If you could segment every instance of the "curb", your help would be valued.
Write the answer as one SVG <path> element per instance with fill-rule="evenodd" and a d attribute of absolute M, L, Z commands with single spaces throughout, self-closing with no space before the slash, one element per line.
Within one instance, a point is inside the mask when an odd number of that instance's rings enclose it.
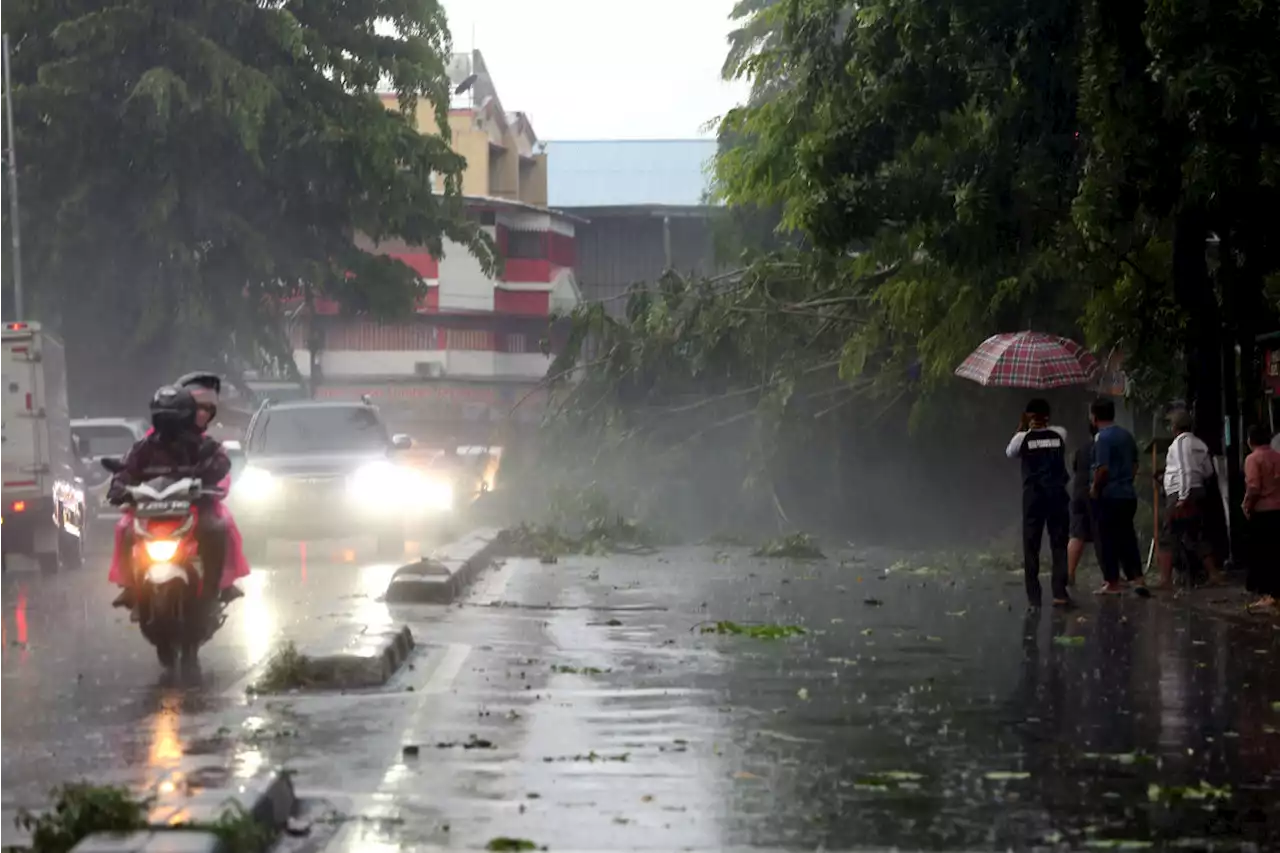
<path fill-rule="evenodd" d="M 383 600 L 389 604 L 451 604 L 481 570 L 490 563 L 498 548 L 502 531 L 498 528 L 481 528 L 462 539 L 437 549 L 432 556 L 401 567 L 392 576 Z"/>
<path fill-rule="evenodd" d="M 151 792 L 169 789 L 166 793 L 157 793 L 157 801 L 148 818 L 151 829 L 130 833 L 96 833 L 85 838 L 72 849 L 72 853 L 224 853 L 240 853 L 245 848 L 243 842 L 234 850 L 216 833 L 204 828 L 216 823 L 226 814 L 243 815 L 262 831 L 262 850 L 274 843 L 286 826 L 298 803 L 289 771 L 277 768 L 244 780 L 236 780 L 236 787 L 200 787 L 176 786 L 166 779 L 158 783 Z M 229 781 L 230 770 L 215 768 L 224 783 Z"/>
<path fill-rule="evenodd" d="M 326 691 L 376 688 L 385 685 L 401 668 L 412 654 L 416 644 L 410 629 L 403 625 L 397 628 L 358 633 L 339 642 L 331 641 L 314 646 L 297 649 L 303 671 L 297 674 L 297 683 L 268 690 L 260 686 L 264 675 L 272 665 L 271 658 L 251 676 L 245 689 L 248 693 L 265 696 L 298 691 Z"/>
<path fill-rule="evenodd" d="M 339 649 L 318 654 L 302 651 L 309 661 L 310 689 L 353 689 L 379 687 L 385 684 L 405 663 L 415 647 L 415 641 L 408 626 L 401 626 L 397 629 L 359 635 Z"/>

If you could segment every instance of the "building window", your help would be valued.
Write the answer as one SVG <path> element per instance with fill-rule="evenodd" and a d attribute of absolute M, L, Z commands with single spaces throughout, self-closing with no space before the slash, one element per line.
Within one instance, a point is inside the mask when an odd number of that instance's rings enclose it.
<path fill-rule="evenodd" d="M 511 230 L 507 232 L 506 249 L 506 257 L 510 259 L 521 259 L 542 260 L 546 258 L 546 249 L 545 232 L 537 231 L 523 231 Z"/>
<path fill-rule="evenodd" d="M 505 341 L 505 351 L 508 353 L 529 353 L 527 337 L 524 333 L 507 333 Z"/>
<path fill-rule="evenodd" d="M 489 330 L 465 329 L 452 329 L 447 333 L 448 349 L 456 350 L 493 351 L 493 332 Z"/>

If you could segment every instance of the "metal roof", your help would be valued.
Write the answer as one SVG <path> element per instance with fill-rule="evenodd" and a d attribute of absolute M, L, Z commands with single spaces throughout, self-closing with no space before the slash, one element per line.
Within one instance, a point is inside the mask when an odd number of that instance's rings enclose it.
<path fill-rule="evenodd" d="M 555 208 L 636 206 L 645 205 L 695 206 L 704 204 L 710 184 L 709 169 L 717 147 L 716 139 L 690 140 L 632 140 L 550 141 L 545 143 L 548 157 L 548 205 Z"/>

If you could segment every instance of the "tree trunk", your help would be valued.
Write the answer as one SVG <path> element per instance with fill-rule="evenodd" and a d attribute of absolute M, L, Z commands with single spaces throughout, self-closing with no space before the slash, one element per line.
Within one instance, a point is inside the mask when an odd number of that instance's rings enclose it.
<path fill-rule="evenodd" d="M 1208 273 L 1206 257 L 1206 240 L 1209 235 L 1207 218 L 1201 209 L 1189 209 L 1179 213 L 1175 223 L 1173 254 L 1173 277 L 1176 296 L 1188 319 L 1183 349 L 1187 359 L 1188 375 L 1188 404 L 1195 412 L 1196 434 L 1207 444 L 1214 455 L 1222 455 L 1223 394 L 1221 348 L 1221 313 Z"/>

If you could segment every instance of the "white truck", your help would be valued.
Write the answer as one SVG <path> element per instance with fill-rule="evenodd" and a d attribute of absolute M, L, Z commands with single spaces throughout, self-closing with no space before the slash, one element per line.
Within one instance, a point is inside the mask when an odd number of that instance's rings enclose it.
<path fill-rule="evenodd" d="M 9 555 L 23 555 L 33 558 L 43 571 L 56 571 L 60 566 L 73 567 L 82 564 L 84 552 L 85 504 L 83 481 L 77 476 L 78 464 L 74 450 L 67 400 L 65 352 L 61 342 L 35 322 L 5 322 L 3 326 L 0 401 L 0 464 L 2 471 L 2 519 L 0 523 L 0 540 L 6 569 Z"/>

